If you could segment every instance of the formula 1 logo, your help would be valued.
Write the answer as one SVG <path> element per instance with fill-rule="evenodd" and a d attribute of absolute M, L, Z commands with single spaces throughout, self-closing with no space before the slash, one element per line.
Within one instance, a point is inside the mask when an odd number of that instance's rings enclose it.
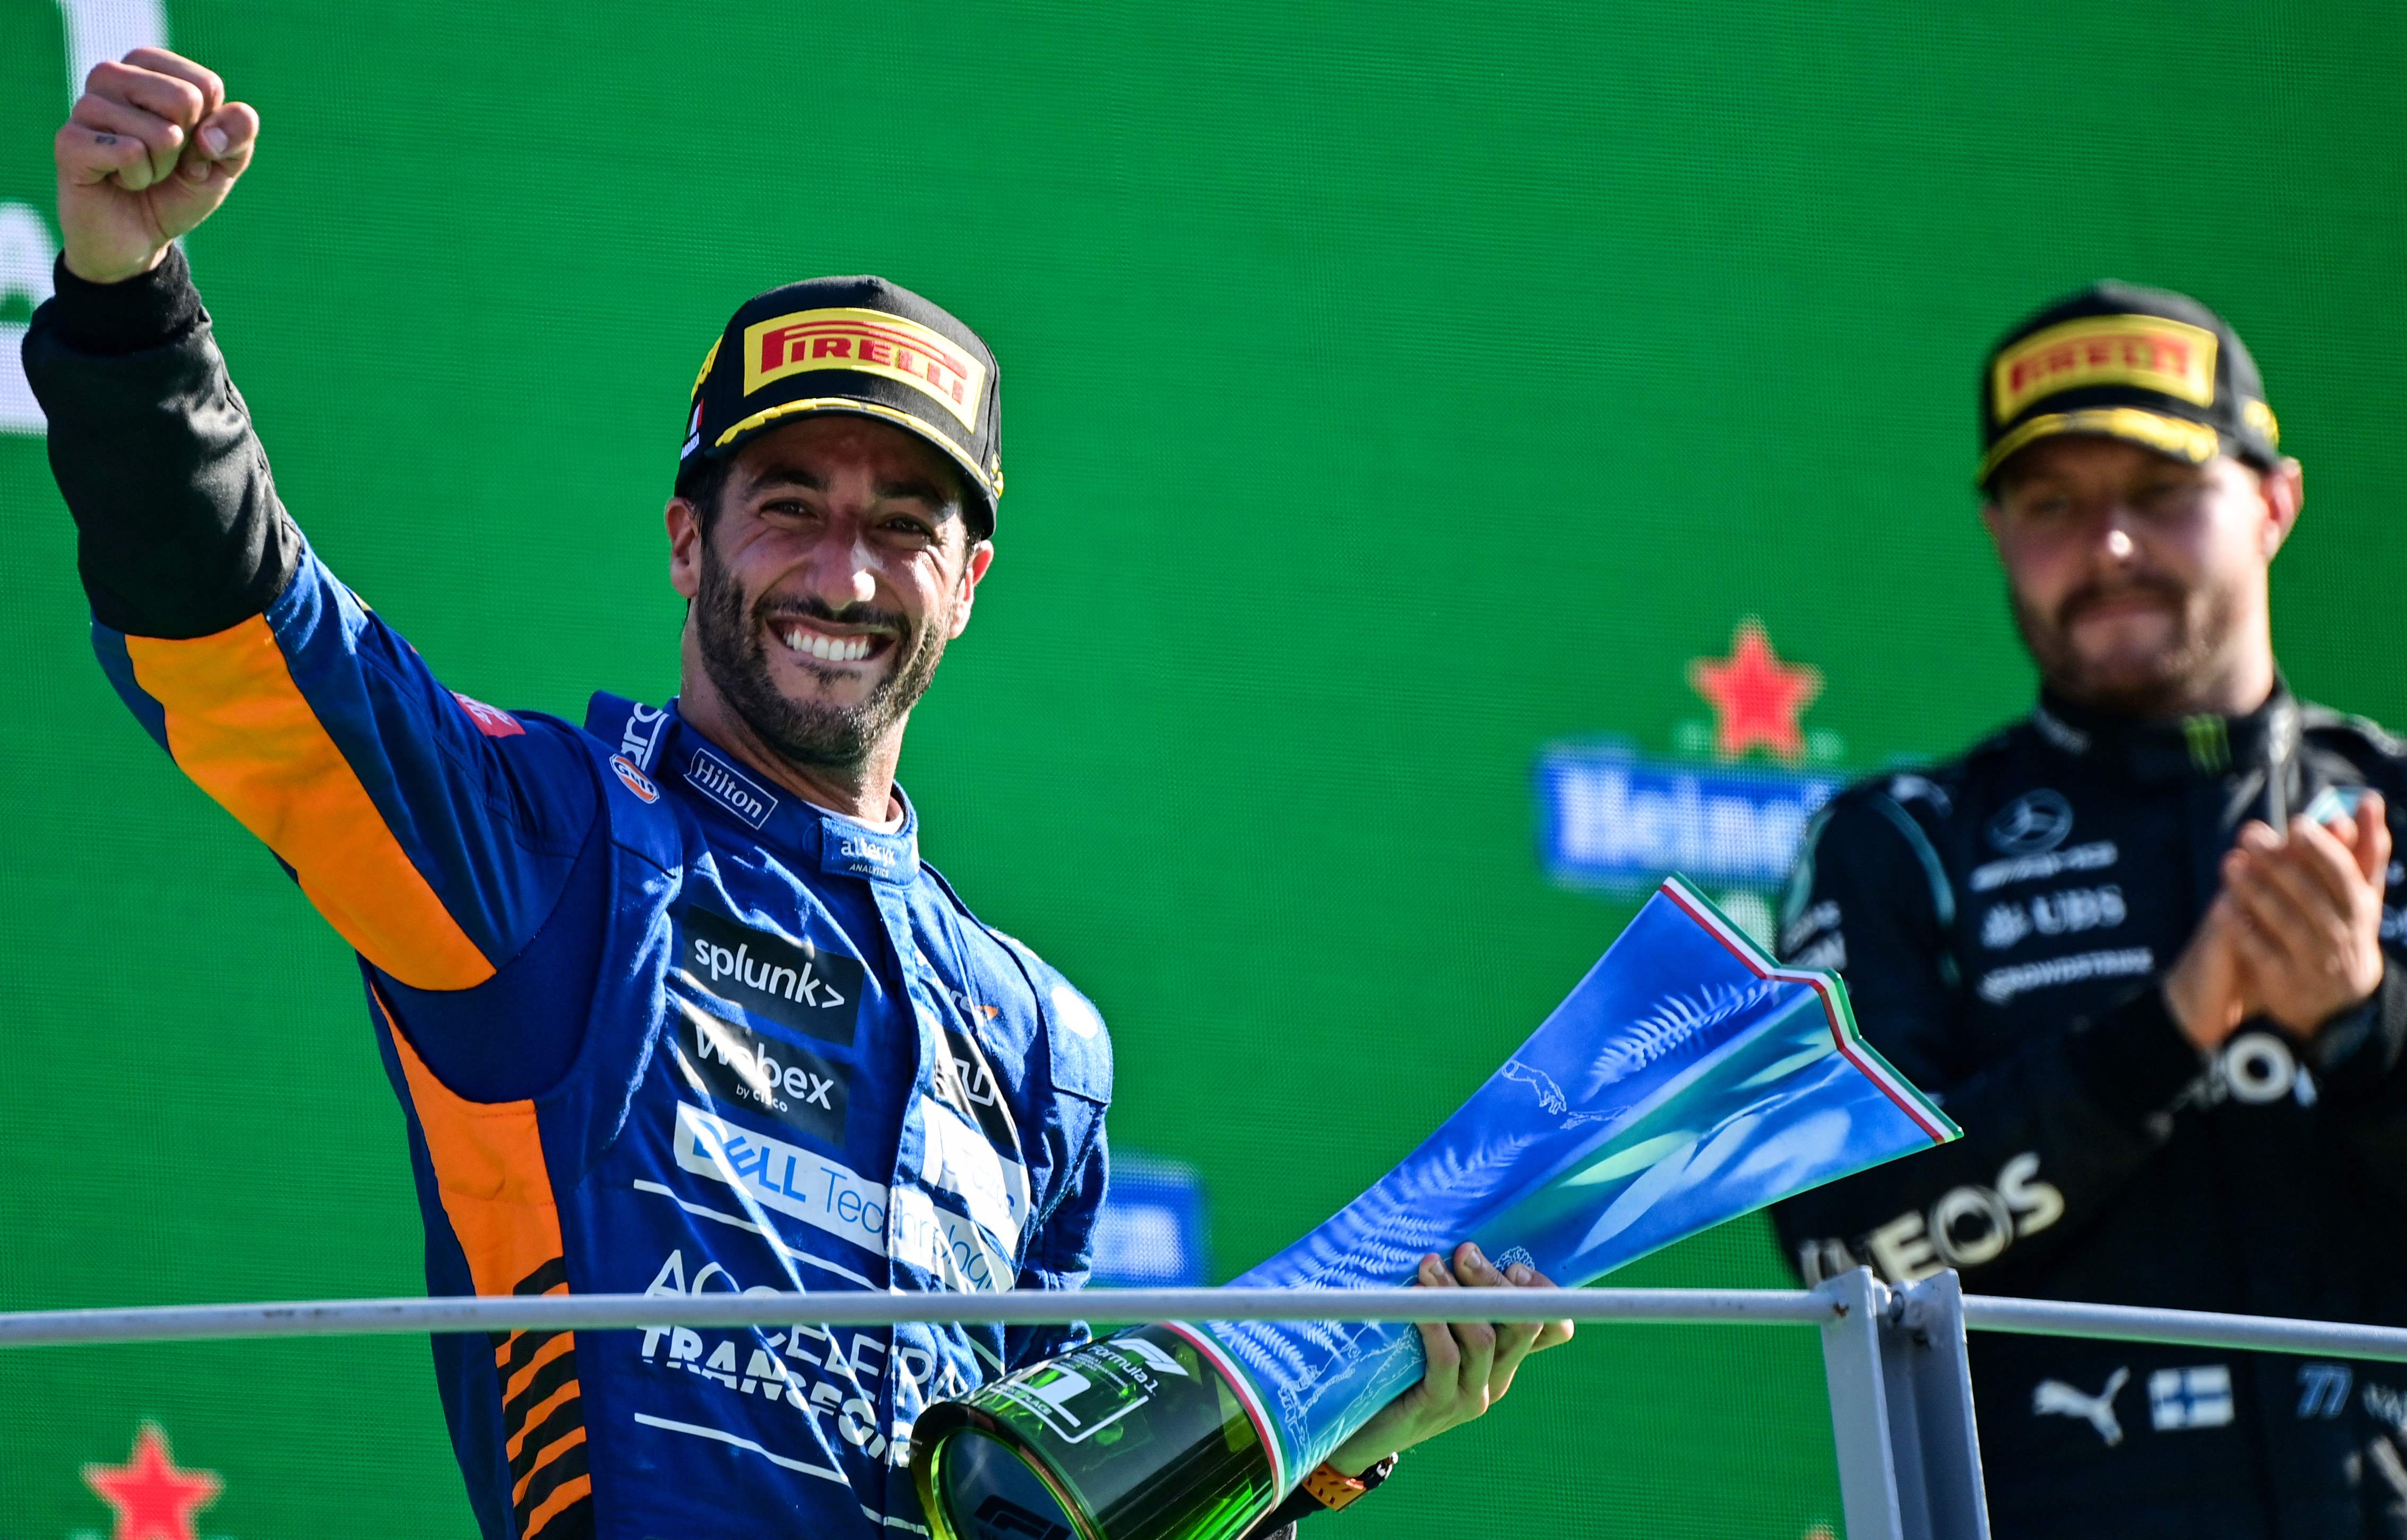
<path fill-rule="evenodd" d="M 44 212 L 51 198 L 48 185 L 22 188 L 30 201 L 0 200 L 0 433 L 44 434 L 48 425 L 21 368 L 21 349 L 31 311 L 52 296 L 52 264 L 59 249 Z M 38 54 L 11 62 L 35 67 L 29 73 L 0 77 L 21 98 L 59 100 L 62 113 L 81 94 L 84 79 L 95 65 L 145 46 L 168 46 L 166 19 L 161 0 L 58 0 L 63 55 L 49 55 L 48 68 Z M 50 70 L 64 63 L 64 79 Z M 50 96 L 64 83 L 64 96 Z"/>

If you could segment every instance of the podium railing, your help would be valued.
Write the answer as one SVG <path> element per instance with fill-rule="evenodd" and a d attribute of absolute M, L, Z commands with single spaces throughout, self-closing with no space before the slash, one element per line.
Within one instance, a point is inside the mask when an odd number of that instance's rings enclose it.
<path fill-rule="evenodd" d="M 1962 1294 L 1953 1271 L 1893 1290 L 1861 1268 L 1807 1290 L 1527 1289 L 1481 1292 L 1478 1318 L 1496 1320 L 1813 1326 L 1819 1331 L 1849 1540 L 1987 1540 L 1988 1530 L 1965 1345 L 1968 1330 L 2127 1341 L 2407 1362 L 2407 1330 L 2248 1316 Z M 1180 1289 L 988 1294 L 760 1292 L 699 1296 L 590 1295 L 412 1298 L 156 1306 L 0 1313 L 0 1348 L 344 1335 L 810 1324 L 861 1326 L 910 1322 L 1026 1324 L 1243 1319 L 1409 1322 L 1431 1318 L 1431 1293 L 1410 1289 L 1344 1290 Z"/>

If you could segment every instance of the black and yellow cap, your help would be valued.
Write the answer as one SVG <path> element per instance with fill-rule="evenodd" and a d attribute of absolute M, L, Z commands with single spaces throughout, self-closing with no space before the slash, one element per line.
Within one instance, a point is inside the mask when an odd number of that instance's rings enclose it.
<path fill-rule="evenodd" d="M 2236 333 L 2206 307 L 2182 294 L 2106 281 L 2049 307 L 2017 326 L 1992 350 L 1982 372 L 1980 409 L 1984 452 L 1975 481 L 1985 489 L 2004 461 L 2036 440 L 2066 434 L 2122 438 L 2172 458 L 2200 464 L 2223 451 L 2265 469 L 2279 463 L 2279 424 L 2266 402 L 2258 369 Z"/>
<path fill-rule="evenodd" d="M 700 457 L 721 457 L 762 432 L 807 415 L 836 412 L 880 420 L 920 436 L 947 455 L 963 474 L 967 518 L 981 538 L 991 535 L 1004 483 L 999 452 L 999 372 L 991 351 L 975 332 L 939 306 L 879 277 L 815 278 L 758 294 L 738 308 L 708 352 L 694 382 L 679 475 Z"/>

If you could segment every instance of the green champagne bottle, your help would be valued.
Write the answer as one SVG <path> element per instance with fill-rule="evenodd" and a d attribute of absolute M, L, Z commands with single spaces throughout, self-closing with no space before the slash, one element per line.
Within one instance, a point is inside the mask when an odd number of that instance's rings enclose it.
<path fill-rule="evenodd" d="M 964 1400 L 932 1406 L 913 1432 L 913 1478 L 937 1540 L 1236 1540 L 1278 1500 L 1282 1485 L 1270 1433 L 1248 1387 L 1175 1326 L 1152 1324 L 1126 1330 L 990 1384 Z"/>

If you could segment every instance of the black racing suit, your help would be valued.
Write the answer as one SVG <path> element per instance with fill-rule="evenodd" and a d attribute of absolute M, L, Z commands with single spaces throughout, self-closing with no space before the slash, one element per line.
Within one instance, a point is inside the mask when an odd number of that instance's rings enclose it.
<path fill-rule="evenodd" d="M 2331 785 L 2371 785 L 2388 800 L 2395 838 L 2407 807 L 2407 750 L 2372 724 L 2300 703 L 2282 689 L 2254 715 L 2154 723 L 2101 719 L 2046 696 L 2031 715 L 1940 769 L 1874 777 L 1835 798 L 1809 835 L 1782 920 L 1785 960 L 1844 972 L 1863 1031 L 1899 1070 L 1941 1099 L 1965 1137 L 1788 1201 L 1774 1217 L 1807 1282 L 1864 1263 L 1896 1282 L 1956 1266 L 1970 1291 L 2407 1326 L 2407 948 L 2401 948 L 2402 868 L 2391 866 L 2383 930 L 2390 962 L 2377 993 L 2300 1047 L 2268 1021 L 2250 1021 L 2210 1061 L 2171 1021 L 2159 988 L 2218 890 L 2218 863 L 2245 819 L 2284 822 Z M 2011 1537 L 2407 1537 L 2407 1366 L 1974 1333 L 1970 1345 L 1981 1445 L 1995 1533 Z"/>

